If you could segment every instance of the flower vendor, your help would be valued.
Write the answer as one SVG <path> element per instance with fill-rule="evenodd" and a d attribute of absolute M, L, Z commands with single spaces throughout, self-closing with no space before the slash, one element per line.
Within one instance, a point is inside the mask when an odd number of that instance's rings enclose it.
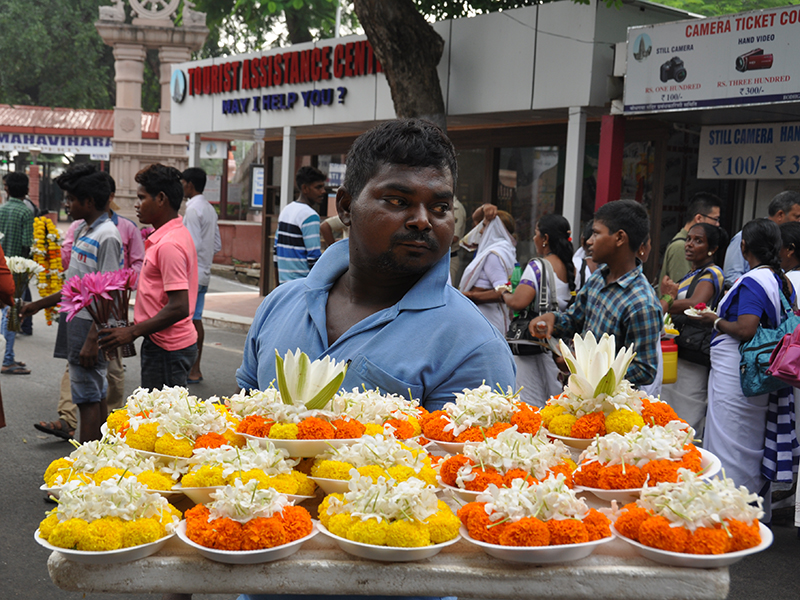
<path fill-rule="evenodd" d="M 144 337 L 141 348 L 141 386 L 160 389 L 164 386 L 186 386 L 189 371 L 195 361 L 197 353 L 197 333 L 191 319 L 195 309 L 198 285 L 197 254 L 191 236 L 178 213 L 183 199 L 183 190 L 178 169 L 158 164 L 152 164 L 137 173 L 135 179 L 138 184 L 136 210 L 141 222 L 155 226 L 155 231 L 145 242 L 145 256 L 138 287 L 133 326 L 102 330 L 101 348 L 108 350 L 131 343 L 138 337 Z"/>
<path fill-rule="evenodd" d="M 260 306 L 247 337 L 242 365 L 237 372 L 237 384 L 246 389 L 265 389 L 276 376 L 275 351 L 282 356 L 298 347 L 313 360 L 325 356 L 351 362 L 342 386 L 348 389 L 362 386 L 421 399 L 424 408 L 437 410 L 464 388 L 476 388 L 485 380 L 504 389 L 515 384 L 515 366 L 504 337 L 486 321 L 474 305 L 448 284 L 449 250 L 454 231 L 453 202 L 457 168 L 453 146 L 437 127 L 418 120 L 396 120 L 381 125 L 360 136 L 349 151 L 346 180 L 336 196 L 339 216 L 350 229 L 350 237 L 329 247 L 306 278 L 281 284 Z"/>
<path fill-rule="evenodd" d="M 65 192 L 70 215 L 76 219 L 84 219 L 85 223 L 76 234 L 66 278 L 81 277 L 91 273 L 116 271 L 122 267 L 122 242 L 118 231 L 108 216 L 107 209 L 111 191 L 107 178 L 91 164 L 74 165 L 57 178 L 56 182 Z M 107 365 L 105 355 L 99 351 L 97 341 L 97 328 L 86 308 L 82 308 L 70 320 L 60 319 L 54 357 L 68 359 L 72 400 L 78 406 L 80 417 L 80 438 L 82 442 L 101 438 L 100 427 L 107 417 L 105 384 Z M 21 316 L 34 314 L 42 309 L 55 306 L 63 299 L 60 291 L 23 306 Z"/>

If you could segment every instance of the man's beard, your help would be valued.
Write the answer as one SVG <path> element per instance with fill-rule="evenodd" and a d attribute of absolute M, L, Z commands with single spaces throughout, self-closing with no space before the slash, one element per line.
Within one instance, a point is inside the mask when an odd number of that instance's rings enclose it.
<path fill-rule="evenodd" d="M 398 245 L 405 242 L 423 242 L 428 245 L 429 250 L 424 250 L 433 254 L 437 254 L 440 248 L 439 242 L 427 231 L 411 231 L 404 234 L 396 234 L 391 239 L 390 249 L 377 257 L 375 264 L 375 268 L 382 272 L 400 274 L 421 274 L 429 270 L 439 259 L 433 263 L 424 265 L 420 264 L 409 264 L 399 262 L 393 250 Z"/>

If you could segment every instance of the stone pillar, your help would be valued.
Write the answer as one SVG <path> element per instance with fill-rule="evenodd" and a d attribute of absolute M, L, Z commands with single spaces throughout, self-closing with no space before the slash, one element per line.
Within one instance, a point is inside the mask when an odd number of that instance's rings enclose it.
<path fill-rule="evenodd" d="M 571 224 L 573 244 L 575 248 L 580 243 L 582 196 L 584 172 L 586 113 L 585 109 L 581 107 L 570 107 L 567 137 L 564 183 L 564 192 L 562 214 Z"/>
<path fill-rule="evenodd" d="M 160 116 L 159 139 L 164 141 L 185 142 L 187 136 L 183 135 L 174 135 L 170 133 L 171 92 L 170 88 L 172 65 L 184 62 L 191 60 L 191 53 L 188 47 L 183 47 L 167 46 L 159 48 L 160 74 L 159 82 L 161 87 L 160 106 Z"/>
<path fill-rule="evenodd" d="M 296 149 L 296 131 L 294 127 L 288 126 L 284 126 L 283 131 L 280 191 L 280 212 L 294 200 L 295 171 Z"/>
<path fill-rule="evenodd" d="M 114 116 L 114 137 L 120 139 L 141 139 L 141 117 L 142 113 L 141 94 L 146 53 L 143 45 L 118 43 L 114 46 L 116 94 L 116 102 Z"/>

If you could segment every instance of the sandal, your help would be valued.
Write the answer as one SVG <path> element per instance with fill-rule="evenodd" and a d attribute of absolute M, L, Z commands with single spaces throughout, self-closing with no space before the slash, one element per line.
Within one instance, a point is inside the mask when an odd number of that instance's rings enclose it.
<path fill-rule="evenodd" d="M 47 433 L 66 440 L 73 439 L 76 430 L 70 426 L 65 420 L 59 419 L 58 421 L 47 423 L 43 422 L 35 423 L 34 428 L 42 432 Z"/>
<path fill-rule="evenodd" d="M 13 364 L 4 366 L 0 369 L 0 373 L 5 374 L 13 374 L 26 375 L 31 373 L 31 370 L 17 364 Z"/>

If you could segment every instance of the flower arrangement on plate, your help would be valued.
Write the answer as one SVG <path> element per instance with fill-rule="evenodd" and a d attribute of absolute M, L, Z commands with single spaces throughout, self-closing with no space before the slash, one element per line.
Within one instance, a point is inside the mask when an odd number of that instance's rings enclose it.
<path fill-rule="evenodd" d="M 437 472 L 428 454 L 420 445 L 413 441 L 402 442 L 391 436 L 378 434 L 374 436 L 366 435 L 353 444 L 337 448 L 332 448 L 317 457 L 311 469 L 312 478 L 326 493 L 345 492 L 348 488 L 348 483 L 354 470 L 360 475 L 369 477 L 376 483 L 381 476 L 386 480 L 405 481 L 413 477 L 420 479 L 429 485 L 437 486 Z"/>
<path fill-rule="evenodd" d="M 149 490 L 169 493 L 176 480 L 180 479 L 181 471 L 158 464 L 153 457 L 144 457 L 131 448 L 120 438 L 112 434 L 101 439 L 80 444 L 74 441 L 75 450 L 67 457 L 57 459 L 51 462 L 44 474 L 44 484 L 48 490 L 62 487 L 68 482 L 76 481 L 85 484 L 99 484 L 106 480 L 125 477 L 135 478 Z"/>
<path fill-rule="evenodd" d="M 622 539 L 671 554 L 713 555 L 740 552 L 761 546 L 763 529 L 758 521 L 762 516 L 762 499 L 742 486 L 737 488 L 732 479 L 722 478 L 704 479 L 688 469 L 680 469 L 678 482 L 666 482 L 642 489 L 639 500 L 625 506 L 615 520 L 614 527 Z M 692 566 L 708 566 L 699 563 Z"/>
<path fill-rule="evenodd" d="M 183 476 L 180 486 L 175 490 L 182 490 L 191 497 L 192 495 L 186 488 L 208 488 L 234 485 L 236 480 L 246 483 L 256 479 L 258 489 L 272 488 L 279 493 L 308 497 L 314 495 L 315 485 L 305 474 L 294 469 L 300 461 L 289 459 L 287 450 L 277 448 L 269 442 L 263 447 L 249 439 L 244 447 L 238 448 L 226 445 L 214 448 L 197 448 L 189 461 L 189 472 Z"/>
<path fill-rule="evenodd" d="M 445 544 L 458 539 L 459 521 L 447 505 L 436 497 L 434 487 L 423 480 L 412 477 L 404 481 L 397 481 L 380 477 L 375 482 L 370 476 L 360 475 L 354 468 L 350 474 L 349 488 L 345 494 L 328 494 L 319 507 L 319 517 L 324 533 L 343 540 L 373 547 L 373 557 L 381 560 L 380 555 L 374 553 L 378 547 L 409 548 L 436 547 L 434 554 Z M 349 553 L 353 547 L 347 544 L 339 545 Z"/>
<path fill-rule="evenodd" d="M 532 483 L 560 474 L 565 475 L 567 487 L 572 487 L 572 473 L 577 466 L 573 460 L 567 447 L 559 441 L 550 441 L 543 430 L 533 434 L 519 432 L 516 425 L 499 433 L 495 438 L 488 438 L 481 442 L 464 444 L 462 453 L 446 458 L 440 463 L 439 474 L 442 483 L 463 499 L 472 500 L 491 485 L 509 487 L 512 481 L 519 478 Z"/>
<path fill-rule="evenodd" d="M 557 562 L 582 558 L 591 553 L 599 542 L 608 541 L 612 538 L 609 519 L 597 510 L 589 508 L 566 484 L 566 479 L 562 473 L 537 483 L 530 483 L 522 479 L 515 479 L 509 487 L 502 488 L 492 485 L 478 499 L 463 506 L 457 513 L 463 525 L 462 535 L 469 541 L 478 545 L 491 555 L 508 560 L 524 562 Z M 562 548 L 555 552 L 530 552 L 535 549 L 550 549 L 565 546 L 575 547 L 576 551 L 564 553 Z M 524 549 L 529 552 L 507 552 L 507 547 Z"/>
<path fill-rule="evenodd" d="M 710 308 L 704 303 L 699 303 L 694 306 L 684 310 L 684 314 L 690 317 L 698 317 L 703 314 L 706 313 L 716 314 L 714 310 Z"/>
<path fill-rule="evenodd" d="M 206 557 L 223 562 L 236 563 L 259 562 L 272 559 L 268 553 L 253 552 L 277 548 L 292 544 L 292 551 L 299 549 L 299 545 L 293 543 L 310 538 L 314 532 L 314 526 L 310 515 L 306 509 L 292 505 L 286 496 L 270 488 L 262 489 L 254 479 L 245 483 L 238 479 L 233 484 L 226 486 L 212 494 L 212 502 L 207 505 L 197 505 L 185 513 L 185 529 L 179 530 L 179 536 L 199 549 Z"/>
<path fill-rule="evenodd" d="M 159 391 L 137 388 L 127 400 L 126 407 L 110 414 L 106 423 L 108 430 L 117 434 L 132 448 L 165 456 L 187 458 L 191 457 L 195 448 L 208 447 L 218 447 L 224 444 L 242 446 L 245 440 L 234 432 L 233 419 L 224 405 L 215 402 L 215 397 L 203 400 L 189 394 L 185 387 L 165 387 Z"/>
<path fill-rule="evenodd" d="M 479 442 L 485 439 L 496 437 L 499 433 L 516 425 L 519 432 L 533 434 L 537 433 L 541 424 L 541 417 L 537 408 L 517 400 L 517 395 L 509 388 L 505 394 L 500 390 L 494 391 L 488 385 L 484 384 L 474 389 L 464 389 L 462 393 L 455 393 L 455 402 L 447 402 L 441 410 L 432 412 L 422 417 L 421 421 L 423 436 L 437 443 L 444 451 L 453 453 L 460 452 L 464 442 Z"/>
<path fill-rule="evenodd" d="M 644 392 L 637 391 L 624 376 L 635 355 L 631 346 L 616 353 L 615 337 L 604 334 L 598 342 L 592 333 L 588 332 L 585 336 L 575 335 L 573 339 L 575 350 L 574 355 L 564 342 L 560 340 L 560 348 L 571 374 L 562 394 L 550 398 L 541 412 L 543 425 L 551 435 L 575 448 L 584 449 L 596 435 L 602 436 L 612 432 L 624 434 L 636 427 L 642 427 L 646 424 L 664 425 L 679 418 L 672 408 L 666 403 L 649 399 Z"/>
<path fill-rule="evenodd" d="M 155 543 L 172 534 L 180 521 L 181 513 L 158 494 L 149 492 L 146 487 L 133 478 L 108 479 L 99 484 L 84 484 L 78 481 L 70 481 L 62 486 L 57 508 L 50 512 L 40 525 L 36 535 L 38 541 L 65 553 L 68 558 L 92 562 L 92 557 L 122 550 Z M 118 553 L 117 557 L 123 560 L 133 560 L 128 553 Z"/>

